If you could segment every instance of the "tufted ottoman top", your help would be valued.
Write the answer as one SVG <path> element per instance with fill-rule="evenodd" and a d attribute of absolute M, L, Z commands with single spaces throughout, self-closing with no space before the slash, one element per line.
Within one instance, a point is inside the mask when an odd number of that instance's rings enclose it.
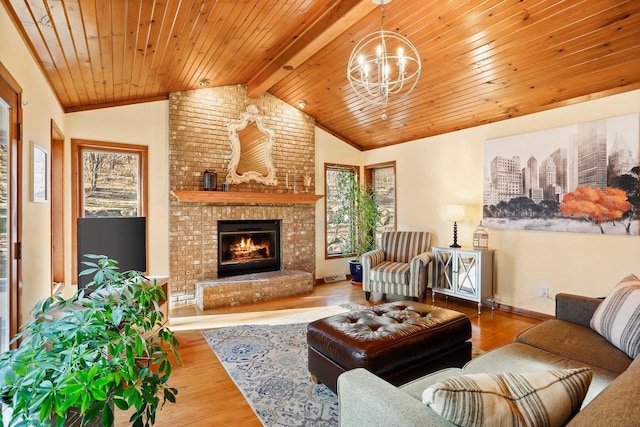
<path fill-rule="evenodd" d="M 361 367 L 377 374 L 382 374 L 396 370 L 414 362 L 460 344 L 471 338 L 471 324 L 469 318 L 462 313 L 425 304 L 402 301 L 384 304 L 333 316 L 311 322 L 307 329 L 307 341 L 308 345 L 340 365 L 346 370 Z"/>

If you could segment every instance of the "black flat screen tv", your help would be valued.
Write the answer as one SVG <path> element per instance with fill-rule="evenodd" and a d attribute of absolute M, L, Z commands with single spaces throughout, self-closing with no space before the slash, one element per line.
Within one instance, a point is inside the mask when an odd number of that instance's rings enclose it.
<path fill-rule="evenodd" d="M 85 258 L 85 254 L 105 255 L 114 260 L 118 261 L 119 271 L 123 272 L 132 270 L 146 272 L 146 217 L 87 217 L 77 219 L 77 252 L 78 274 L 88 267 L 81 263 L 85 261 L 96 261 Z M 78 289 L 84 289 L 93 279 L 92 275 L 82 276 L 78 275 Z"/>

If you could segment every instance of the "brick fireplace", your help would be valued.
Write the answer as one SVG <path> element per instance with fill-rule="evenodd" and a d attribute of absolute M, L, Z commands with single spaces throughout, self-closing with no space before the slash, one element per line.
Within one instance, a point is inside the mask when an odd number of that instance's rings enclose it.
<path fill-rule="evenodd" d="M 303 184 L 304 176 L 315 176 L 314 123 L 313 119 L 269 94 L 253 99 L 246 97 L 246 86 L 240 85 L 172 93 L 170 97 L 169 123 L 170 127 L 170 186 L 172 190 L 203 190 L 202 175 L 205 169 L 217 171 L 218 195 L 231 157 L 231 150 L 227 128 L 229 122 L 238 118 L 249 104 L 258 106 L 268 126 L 275 131 L 273 157 L 278 185 L 270 186 L 254 183 L 231 185 L 229 191 L 235 196 L 240 194 L 273 193 L 280 195 L 286 193 L 285 182 L 288 174 L 289 194 L 293 193 L 294 183 L 297 193 L 315 194 L 315 182 L 306 189 Z M 289 203 L 286 198 L 256 202 L 255 199 L 234 197 L 232 202 L 187 201 L 171 196 L 170 202 L 170 299 L 172 307 L 196 304 L 196 282 L 218 278 L 220 266 L 218 260 L 219 245 L 218 228 L 219 221 L 260 220 L 280 220 L 280 269 L 308 272 L 315 278 L 315 203 Z M 277 293 L 270 292 L 270 297 L 278 297 Z"/>

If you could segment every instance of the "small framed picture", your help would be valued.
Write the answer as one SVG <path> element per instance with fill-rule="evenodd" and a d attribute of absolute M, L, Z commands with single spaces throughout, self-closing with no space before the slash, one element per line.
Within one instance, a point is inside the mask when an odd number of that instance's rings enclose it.
<path fill-rule="evenodd" d="M 47 202 L 48 190 L 47 185 L 48 179 L 48 165 L 47 158 L 48 154 L 45 149 L 34 143 L 32 153 L 32 163 L 33 167 L 32 176 L 33 183 L 32 188 L 32 196 L 34 202 Z"/>

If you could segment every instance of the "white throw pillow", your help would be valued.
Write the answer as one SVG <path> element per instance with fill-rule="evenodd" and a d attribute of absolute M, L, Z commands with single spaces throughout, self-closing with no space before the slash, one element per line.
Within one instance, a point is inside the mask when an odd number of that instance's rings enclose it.
<path fill-rule="evenodd" d="M 592 372 L 589 367 L 575 369 L 522 373 L 472 374 L 444 379 L 425 390 L 421 400 L 442 417 L 459 426 L 469 427 L 474 426 L 564 426 L 580 408 L 592 379 Z"/>
<path fill-rule="evenodd" d="M 591 320 L 590 327 L 619 349 L 633 359 L 640 353 L 640 280 L 634 275 L 630 275 L 622 280 L 596 309 Z"/>

